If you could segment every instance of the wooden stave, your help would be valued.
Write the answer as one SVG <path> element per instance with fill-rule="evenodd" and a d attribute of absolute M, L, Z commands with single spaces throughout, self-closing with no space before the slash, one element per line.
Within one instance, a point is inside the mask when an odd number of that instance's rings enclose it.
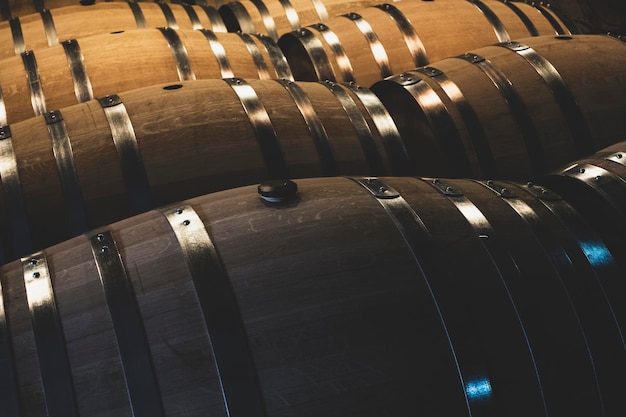
<path fill-rule="evenodd" d="M 158 83 L 179 81 L 183 79 L 172 51 L 162 31 L 168 30 L 179 36 L 187 55 L 192 74 L 188 78 L 221 78 L 226 76 L 216 60 L 218 53 L 214 52 L 204 34 L 197 30 L 148 29 L 137 29 L 120 33 L 96 35 L 81 39 L 79 43 L 83 64 L 93 92 L 92 96 L 102 96 Z M 39 86 L 42 91 L 45 108 L 58 109 L 81 101 L 76 96 L 76 87 L 62 44 L 34 51 L 27 51 L 19 56 L 6 58 L 0 66 L 0 84 L 6 112 L 0 113 L 0 124 L 11 124 L 42 113 L 41 109 L 35 108 L 24 61 L 24 54 L 34 55 L 38 71 Z M 248 79 L 281 77 L 290 78 L 291 74 L 284 58 L 271 39 L 265 37 L 227 33 L 214 33 L 230 63 L 230 73 Z M 244 35 L 258 50 L 264 67 L 258 66 L 243 40 Z M 124 49 L 128 56 L 119 55 L 119 48 Z M 273 54 L 267 49 L 266 44 L 273 48 Z M 277 59 L 275 67 L 273 59 Z"/>
<path fill-rule="evenodd" d="M 458 382 L 445 359 L 451 360 L 450 356 L 443 354 L 442 335 L 440 331 L 435 331 L 436 337 L 422 339 L 418 342 L 407 335 L 411 332 L 399 330 L 411 328 L 414 321 L 399 312 L 397 307 L 404 304 L 397 299 L 412 299 L 422 292 L 422 303 L 411 302 L 406 306 L 429 305 L 426 294 L 414 283 L 420 280 L 420 273 L 412 266 L 414 262 L 406 248 L 406 244 L 385 212 L 367 192 L 348 180 L 327 178 L 315 184 L 314 180 L 299 180 L 299 198 L 295 201 L 272 207 L 260 201 L 253 186 L 238 190 L 232 190 L 199 198 L 186 202 L 195 208 L 209 231 L 234 286 L 255 356 L 268 410 L 268 416 L 297 415 L 305 411 L 313 415 L 329 414 L 333 415 L 380 415 L 381 409 L 375 407 L 391 407 L 374 395 L 373 391 L 363 388 L 361 384 L 349 384 L 349 376 L 335 375 L 334 383 L 342 383 L 342 392 L 333 391 L 332 387 L 320 388 L 318 382 L 315 389 L 308 388 L 307 393 L 318 397 L 308 402 L 302 399 L 302 394 L 289 390 L 284 381 L 287 377 L 292 387 L 305 387 L 311 384 L 310 378 L 323 378 L 328 375 L 315 374 L 309 369 L 300 367 L 290 373 L 288 368 L 277 374 L 272 372 L 272 366 L 280 366 L 286 363 L 293 365 L 308 358 L 317 361 L 333 357 L 323 348 L 331 348 L 332 340 L 325 340 L 328 329 L 317 329 L 313 318 L 319 318 L 314 311 L 316 307 L 320 310 L 316 313 L 339 326 L 330 330 L 332 336 L 337 332 L 346 332 L 339 323 L 355 324 L 349 320 L 363 316 L 363 308 L 372 313 L 396 318 L 393 322 L 399 325 L 398 331 L 387 335 L 388 340 L 370 337 L 374 329 L 380 330 L 391 323 L 373 321 L 361 328 L 360 318 L 354 327 L 342 337 L 354 342 L 343 346 L 349 351 L 358 351 L 361 344 L 365 350 L 379 342 L 386 346 L 405 346 L 404 357 L 393 355 L 379 355 L 362 357 L 366 364 L 381 366 L 397 366 L 405 373 L 407 367 L 412 370 L 421 356 L 409 348 L 417 343 L 432 353 L 438 351 L 443 362 L 430 367 L 431 371 L 441 376 L 445 365 L 447 382 L 438 378 L 428 379 L 433 384 L 418 404 L 426 410 L 430 407 L 455 411 L 454 415 L 460 415 L 466 405 L 458 388 L 450 390 Z M 463 257 L 460 248 L 473 248 L 470 252 L 477 255 L 481 240 L 458 213 L 452 216 L 449 198 L 420 179 L 392 178 L 383 178 L 384 183 L 400 191 L 410 206 L 414 208 L 429 230 L 434 243 L 431 250 L 422 249 L 427 253 L 433 253 L 435 270 L 448 272 L 437 278 L 432 281 L 440 303 L 447 297 L 448 301 L 441 305 L 450 325 L 452 316 L 472 316 L 479 313 L 479 309 L 457 306 L 458 311 L 454 312 L 445 309 L 454 306 L 453 300 L 459 300 L 461 306 L 471 302 L 467 292 L 486 292 L 486 282 L 473 286 L 468 280 L 462 285 L 445 285 L 454 275 L 454 271 L 466 271 L 455 275 L 459 278 L 471 270 L 481 267 L 490 268 L 484 254 L 475 259 L 469 266 L 459 262 L 449 262 L 449 258 Z M 134 267 L 127 270 L 144 313 L 149 310 L 149 303 L 159 304 L 164 294 L 152 280 L 157 280 L 160 274 L 166 274 L 175 282 L 189 280 L 189 274 L 168 224 L 158 212 L 154 211 L 112 225 L 108 228 L 115 236 L 123 258 L 128 264 L 133 263 Z M 566 359 L 575 350 L 571 345 L 565 350 L 557 347 L 570 337 L 579 338 L 576 332 L 568 333 L 565 326 L 559 326 L 561 318 L 555 317 L 563 313 L 559 308 L 540 318 L 534 324 L 537 328 L 528 327 L 527 331 L 542 332 L 553 336 L 554 346 L 537 347 L 536 354 L 540 356 L 546 353 L 545 362 L 539 362 L 548 372 L 542 375 L 546 383 L 544 389 L 549 412 L 559 411 L 574 412 L 582 409 L 598 412 L 598 402 L 586 387 L 591 389 L 592 382 L 583 375 L 582 369 L 589 366 L 588 359 L 584 359 L 584 355 L 573 361 Z M 79 237 L 44 251 L 53 275 L 56 301 L 64 321 L 72 307 L 82 303 L 83 299 L 72 294 L 79 276 L 81 285 L 88 285 L 97 293 L 99 284 L 89 253 L 86 237 Z M 520 265 L 528 267 L 538 258 L 536 268 L 545 261 L 546 255 L 532 237 L 528 237 L 528 225 L 514 215 L 508 221 L 516 223 L 515 227 L 493 220 L 499 214 L 506 217 L 501 211 L 509 210 L 505 199 L 488 190 L 485 183 L 478 183 L 462 180 L 441 180 L 441 183 L 451 185 L 457 191 L 462 191 L 488 217 L 496 231 L 492 238 L 514 234 L 519 228 L 524 229 L 517 242 L 502 238 L 503 247 L 507 250 L 518 245 L 525 247 L 528 252 L 524 255 L 519 252 L 510 251 Z M 3 266 L 3 287 L 10 300 L 9 322 L 12 329 L 17 328 L 17 309 L 24 308 L 23 294 L 20 290 L 20 280 L 24 279 L 19 261 Z M 551 305 L 549 294 L 559 290 L 554 287 L 548 292 L 537 291 L 537 286 L 523 280 L 516 284 L 522 287 L 514 289 L 514 297 L 521 296 L 515 301 L 528 302 L 543 302 L 545 307 Z M 517 384 L 511 380 L 508 387 L 498 384 L 495 379 L 488 379 L 493 385 L 493 390 L 501 395 L 504 390 L 517 394 L 517 399 L 522 408 L 536 410 L 536 397 L 525 396 L 521 393 L 528 393 L 528 386 L 522 386 L 521 392 L 514 388 Z M 308 331 L 310 348 L 304 356 L 286 350 L 294 345 L 273 345 L 289 335 L 294 336 L 304 329 Z M 549 223 L 549 233 L 564 234 L 562 239 L 575 241 L 557 215 L 544 207 L 541 219 Z M 396 388 L 410 390 L 414 395 L 397 397 L 391 406 L 403 411 L 421 390 L 412 388 L 420 383 L 414 376 L 401 383 L 406 384 Z M 529 192 L 528 188 L 517 184 L 506 184 L 525 201 L 540 207 L 544 202 Z M 20 370 L 28 363 L 37 363 L 33 358 L 34 352 L 22 348 L 31 341 L 25 340 L 15 347 L 20 347 L 20 359 L 17 364 Z M 362 383 L 372 385 L 376 391 L 390 395 L 394 393 L 379 384 L 390 381 L 376 373 Z M 198 314 L 196 301 L 188 297 L 189 284 L 181 284 L 179 295 L 189 301 L 185 311 L 192 311 L 187 320 Z M 307 252 L 304 264 L 312 267 L 299 269 L 295 278 L 291 261 L 286 265 L 281 264 L 295 257 L 299 251 Z M 289 324 L 269 324 L 276 313 L 276 305 L 283 305 L 291 311 L 285 319 Z M 494 405 L 475 400 L 471 409 L 476 413 L 494 411 Z M 470 328 L 485 326 L 493 317 L 467 321 L 467 317 L 462 322 Z M 164 324 L 164 319 L 157 321 L 152 320 L 147 323 L 147 333 L 158 332 L 158 327 Z M 557 277 L 544 270 L 545 274 L 540 274 L 533 277 L 531 272 L 524 273 L 536 280 L 553 280 Z M 549 373 L 551 360 L 560 362 L 567 375 L 557 372 Z M 479 350 L 480 355 L 493 364 L 489 354 L 495 352 L 496 346 L 485 346 L 485 350 Z M 72 336 L 81 319 L 75 324 L 68 324 L 64 330 L 73 343 L 78 343 Z M 468 240 L 464 246 L 444 245 L 464 234 Z M 359 300 L 360 307 L 355 317 L 343 316 L 350 314 L 355 306 L 344 297 Z M 322 299 L 315 295 L 315 289 L 326 288 L 323 305 L 313 305 Z M 497 404 L 495 411 L 517 406 L 512 402 Z M 278 242 L 289 237 L 297 241 L 300 245 L 285 245 Z M 106 333 L 105 337 L 111 338 L 107 323 L 103 321 L 100 333 Z M 78 360 L 73 355 L 81 354 L 74 345 L 71 350 L 70 360 Z M 314 285 L 321 279 L 333 284 L 332 289 L 320 284 Z M 581 395 L 572 396 L 570 390 L 565 390 L 561 384 L 572 388 Z M 198 362 L 203 368 L 210 360 L 205 354 L 204 359 Z M 432 365 L 433 357 L 424 355 L 423 361 Z M 28 311 L 20 318 L 28 327 Z M 180 346 L 182 342 L 176 341 L 166 332 L 174 346 Z M 331 369 L 325 371 L 342 375 L 342 369 Z M 278 297 L 287 295 L 290 289 L 293 294 L 282 302 Z M 263 300 L 262 287 L 268 292 L 268 300 Z M 329 241 L 334 251 L 319 243 Z M 376 360 L 382 356 L 388 360 L 382 365 Z M 391 342 L 399 338 L 409 345 Z M 597 323 L 600 328 L 611 327 L 606 323 Z M 340 303 L 335 311 L 334 303 L 339 296 Z M 94 329 L 86 323 L 82 323 L 83 329 Z M 313 202 L 317 200 L 325 200 L 319 207 Z M 292 233 L 297 224 L 302 229 L 296 233 Z M 348 250 L 336 250 L 346 243 Z M 565 248 L 570 254 L 579 249 Z M 98 303 L 102 304 L 102 295 L 97 295 Z M 165 399 L 165 404 L 171 404 L 174 399 Z M 305 315 L 299 312 L 303 307 L 308 311 Z M 355 208 L 361 208 L 361 214 L 354 213 Z M 267 239 L 267 235 L 275 234 L 275 239 Z M 347 367 L 362 366 L 357 364 L 348 363 Z M 33 390 L 41 382 L 35 379 Z M 624 407 L 618 404 L 610 412 Z M 206 408 L 197 414 L 206 416 Z M 341 264 L 335 265 L 334 259 L 342 260 Z M 289 396 L 279 399 L 276 393 Z M 583 279 L 593 281 L 591 274 Z M 295 344 L 296 348 L 306 348 L 306 346 Z M 146 229 L 149 236 L 156 236 L 146 240 Z M 154 355 L 172 353 L 160 351 Z M 380 279 L 380 275 L 386 276 L 383 283 Z M 447 390 L 436 389 L 447 385 Z M 430 319 L 436 319 L 431 310 Z M 383 291 L 377 285 L 381 285 L 387 289 Z M 461 323 L 457 323 L 456 330 L 460 329 Z M 350 267 L 355 267 L 358 271 L 351 271 Z M 391 287 L 389 280 L 397 284 Z M 437 291 L 449 291 L 450 295 Z M 452 333 L 453 338 L 462 336 Z M 426 311 L 421 311 L 421 315 L 427 315 Z M 325 214 L 318 216 L 321 209 Z M 353 212 L 348 218 L 346 212 Z M 170 308 L 168 314 L 176 311 Z M 416 403 L 410 403 L 412 410 Z M 359 228 L 349 226 L 359 224 Z M 214 371 L 209 371 L 214 379 Z M 331 224 L 322 227 L 327 221 Z M 335 406 L 328 409 L 329 403 Z M 345 282 L 348 287 L 340 286 Z M 299 398 L 302 402 L 292 401 Z M 381 239 L 386 245 L 380 245 Z M 396 365 L 389 364 L 397 360 Z M 101 368 L 93 372 L 102 372 Z M 346 356 L 341 363 L 346 363 Z M 366 230 L 371 231 L 363 236 Z M 411 307 L 410 312 L 416 313 Z M 237 212 L 232 211 L 237 206 Z"/>
<path fill-rule="evenodd" d="M 144 22 L 137 22 L 128 2 L 118 2 L 99 3 L 88 5 L 75 5 L 58 8 L 49 11 L 57 37 L 56 43 L 68 39 L 74 39 L 97 34 L 122 31 L 142 28 L 141 23 L 149 28 L 169 26 L 186 30 L 204 28 L 217 32 L 227 32 L 216 9 L 197 6 L 189 6 L 198 18 L 198 23 L 194 24 L 182 4 L 165 4 L 161 6 L 157 4 L 144 2 L 136 3 L 136 7 L 142 12 Z M 21 30 L 26 50 L 34 50 L 49 45 L 42 16 L 37 13 L 20 17 L 15 19 Z M 0 60 L 16 54 L 15 39 L 12 34 L 10 21 L 0 22 L 0 44 L 3 48 L 0 52 Z M 169 25 L 165 13 L 160 7 L 166 7 L 174 18 L 175 22 Z M 91 23 L 85 26 L 85 20 Z M 207 13 L 212 13 L 211 19 Z"/>
<path fill-rule="evenodd" d="M 91 5 L 95 3 L 108 3 L 113 1 L 111 0 L 46 0 L 35 0 L 27 2 L 16 0 L 4 0 L 0 5 L 0 21 L 9 20 L 15 17 L 19 17 L 41 12 L 43 10 L 52 10 L 64 7 L 78 4 L 85 5 Z M 192 0 L 187 2 L 171 1 L 162 1 L 168 5 L 185 3 L 191 5 L 205 6 L 217 8 L 230 0 Z M 149 2 L 149 0 L 136 0 L 137 3 Z"/>
<path fill-rule="evenodd" d="M 419 58 L 411 52 L 404 40 L 402 31 L 383 7 L 369 7 L 357 11 L 360 16 L 373 27 L 389 59 L 391 71 L 384 77 L 379 69 L 379 62 L 370 50 L 370 45 L 361 32 L 344 17 L 337 17 L 321 23 L 338 37 L 339 43 L 352 64 L 351 76 L 349 80 L 342 72 L 338 57 L 316 27 L 312 25 L 307 29 L 309 34 L 300 33 L 296 31 L 282 35 L 278 43 L 291 65 L 296 79 L 303 80 L 328 79 L 339 81 L 355 81 L 367 87 L 386 76 L 444 59 L 449 56 L 466 52 L 471 49 L 500 41 L 492 26 L 475 4 L 469 1 L 459 0 L 451 2 L 398 2 L 390 4 L 407 18 L 423 47 L 426 57 Z M 530 37 L 529 30 L 513 11 L 500 1 L 483 1 L 500 18 L 511 39 Z M 531 20 L 540 34 L 556 34 L 554 27 L 543 17 L 535 7 L 522 3 L 514 3 Z M 447 19 L 457 24 L 450 24 L 442 31 L 441 19 Z M 570 33 L 566 25 L 561 22 L 562 32 Z M 323 68 L 327 60 L 330 69 Z M 416 59 L 420 59 L 423 63 L 415 64 Z M 321 47 L 313 46 L 321 41 Z"/>
<path fill-rule="evenodd" d="M 624 198 L 626 191 L 624 184 L 626 180 L 626 169 L 621 161 L 626 149 L 623 141 L 611 146 L 586 157 L 576 160 L 560 169 L 542 176 L 541 181 L 569 200 L 572 204 L 598 232 L 609 248 L 615 255 L 623 267 L 626 263 L 624 246 L 621 237 L 626 230 L 626 224 L 624 216 Z"/>
<path fill-rule="evenodd" d="M 473 50 L 465 56 L 484 58 L 504 73 L 505 78 L 521 101 L 520 107 L 514 108 L 511 104 L 513 97 L 507 94 L 473 63 L 453 57 L 434 63 L 431 68 L 440 69 L 456 85 L 478 119 L 493 156 L 492 166 L 482 160 L 476 132 L 470 134 L 468 121 L 462 118 L 460 106 L 451 101 L 435 78 L 414 70 L 376 83 L 371 87 L 394 118 L 416 167 L 439 167 L 445 175 L 476 178 L 499 177 L 516 180 L 535 177 L 579 157 L 606 147 L 620 140 L 616 132 L 622 131 L 621 98 L 624 87 L 619 81 L 619 68 L 624 66 L 621 50 L 625 45 L 612 37 L 596 35 L 574 35 L 566 37 L 537 37 L 520 39 L 518 43 L 529 46 L 553 65 L 576 104 L 564 111 L 570 99 L 554 96 L 553 90 L 525 60 L 509 49 L 494 45 Z M 426 107 L 428 94 L 441 98 L 443 112 L 450 120 L 444 127 L 455 129 L 462 142 L 454 143 L 444 133 L 433 121 L 434 111 Z M 404 96 L 404 91 L 408 92 L 424 81 L 429 89 Z M 607 82 L 596 76 L 598 67 L 604 68 Z M 570 124 L 575 110 L 579 111 L 578 125 Z M 571 58 L 570 52 L 578 57 L 576 65 L 568 65 Z M 402 116 L 407 108 L 411 109 L 412 119 Z M 464 72 L 455 79 L 453 75 L 455 70 L 462 68 Z M 499 59 L 509 56 L 511 61 Z M 409 138 L 422 138 L 412 142 Z M 510 152 L 508 157 L 501 152 Z"/>
<path fill-rule="evenodd" d="M 120 93 L 138 148 L 138 161 L 132 164 L 147 182 L 134 189 L 138 177 L 127 177 L 105 112 L 96 99 L 60 110 L 71 154 L 59 160 L 70 162 L 71 177 L 62 176 L 46 117 L 40 116 L 10 126 L 12 137 L 5 142 L 12 145 L 17 172 L 13 180 L 5 173 L 0 202 L 7 220 L 1 223 L 8 257 L 20 256 L 29 251 L 28 247 L 43 248 L 94 227 L 110 223 L 148 209 L 197 195 L 256 182 L 261 178 L 282 177 L 278 168 L 284 164 L 290 176 L 299 177 L 374 172 L 407 174 L 410 170 L 401 139 L 389 117 L 374 116 L 369 112 L 387 113 L 373 94 L 369 93 L 370 104 L 366 104 L 347 86 L 327 87 L 325 83 L 293 83 L 302 89 L 312 103 L 312 110 L 326 132 L 330 155 L 336 163 L 333 172 L 323 162 L 324 153 L 316 148 L 316 139 L 290 94 L 277 80 L 238 80 L 243 84 L 250 85 L 267 112 L 282 156 L 278 160 L 264 157 L 264 149 L 272 149 L 272 142 L 262 142 L 250 121 L 252 117 L 245 112 L 241 100 L 225 80 L 197 80 L 168 85 L 158 85 Z M 336 95 L 342 92 L 352 100 L 354 108 L 366 124 L 363 132 L 355 125 Z M 370 141 L 381 164 L 371 159 L 362 140 Z M 65 181 L 76 183 L 73 195 Z M 20 200 L 24 208 L 14 208 Z M 379 117 L 388 125 L 379 125 Z M 13 191 L 16 182 L 18 192 Z"/>
<path fill-rule="evenodd" d="M 321 0 L 320 2 L 323 6 L 320 11 L 313 0 L 290 0 L 287 6 L 283 6 L 279 0 L 272 0 L 260 1 L 258 6 L 255 2 L 248 0 L 242 0 L 228 3 L 220 6 L 219 11 L 229 31 L 233 32 L 239 30 L 254 33 L 259 32 L 267 35 L 277 40 L 284 34 L 308 25 L 327 20 L 331 17 L 370 6 L 379 2 L 375 0 Z M 295 11 L 295 17 L 290 21 L 289 16 L 291 10 Z"/>

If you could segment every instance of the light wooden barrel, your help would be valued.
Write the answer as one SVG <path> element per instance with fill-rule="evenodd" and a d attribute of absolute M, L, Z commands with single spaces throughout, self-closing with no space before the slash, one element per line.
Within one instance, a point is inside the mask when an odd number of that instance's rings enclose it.
<path fill-rule="evenodd" d="M 287 62 L 275 42 L 268 37 L 233 33 L 216 33 L 206 30 L 176 30 L 169 28 L 154 29 L 138 29 L 115 34 L 96 35 L 66 42 L 34 51 L 27 51 L 17 56 L 0 61 L 0 102 L 4 101 L 4 106 L 0 106 L 0 126 L 17 122 L 33 116 L 105 95 L 155 84 L 181 80 L 231 77 L 236 76 L 244 78 L 292 78 Z"/>
<path fill-rule="evenodd" d="M 538 4 L 533 6 L 522 3 L 505 3 L 495 0 L 437 0 L 433 1 L 408 1 L 380 4 L 340 16 L 281 36 L 278 43 L 288 60 L 297 80 L 314 80 L 355 81 L 361 85 L 368 86 L 380 79 L 486 45 L 531 36 L 569 33 L 569 29 L 549 10 Z"/>
<path fill-rule="evenodd" d="M 429 171 L 437 166 L 444 175 L 480 178 L 503 178 L 526 180 L 622 140 L 626 125 L 625 113 L 626 81 L 622 74 L 626 66 L 626 44 L 612 37 L 601 35 L 535 37 L 474 49 L 470 53 L 446 59 L 375 83 L 371 88 L 377 94 L 396 122 L 415 167 Z"/>
<path fill-rule="evenodd" d="M 626 231 L 626 142 L 621 142 L 567 165 L 561 169 L 541 177 L 542 183 L 548 184 L 556 190 L 574 206 L 596 230 L 621 263 L 622 272 L 626 267 L 626 248 L 623 237 Z M 606 259 L 606 253 L 601 250 L 597 250 L 593 253 L 598 264 L 602 264 Z M 592 251 L 595 247 L 595 240 L 587 243 Z"/>
<path fill-rule="evenodd" d="M 378 417 L 386 415 L 499 416 L 625 415 L 625 368 L 621 328 L 624 322 L 624 279 L 613 260 L 598 266 L 579 237 L 596 235 L 564 200 L 546 198 L 544 193 L 514 183 L 406 178 L 334 178 L 297 180 L 297 194 L 276 205 L 259 199 L 256 185 L 212 194 L 156 210 L 101 228 L 1 267 L 3 298 L 0 336 L 4 415 L 39 416 L 44 414 L 70 416 L 244 416 Z"/>
<path fill-rule="evenodd" d="M 226 28 L 216 8 L 212 7 L 159 3 L 137 3 L 118 1 L 119 2 L 100 3 L 89 5 L 73 5 L 16 18 L 0 23 L 0 59 L 46 46 L 57 44 L 63 40 L 80 38 L 91 35 L 129 30 L 141 28 L 170 27 L 174 29 L 209 29 L 215 32 L 226 32 Z"/>
<path fill-rule="evenodd" d="M 97 0 L 0 0 L 0 21 L 41 12 L 47 10 L 52 10 L 69 6 L 85 5 L 86 6 L 95 4 Z M 158 3 L 167 3 L 170 7 L 174 4 L 183 4 L 203 6 L 207 6 L 213 8 L 217 8 L 231 0 L 192 0 L 183 2 L 177 1 L 169 1 L 165 0 Z M 133 0 L 134 3 L 149 3 L 153 0 Z M 97 4 L 106 3 L 111 3 L 111 0 L 99 0 Z"/>
<path fill-rule="evenodd" d="M 223 18 L 225 24 L 229 32 L 240 31 L 248 33 L 264 33 L 277 41 L 281 35 L 311 24 L 324 21 L 335 16 L 379 3 L 379 0 L 243 0 L 227 3 L 219 8 L 219 12 Z"/>
<path fill-rule="evenodd" d="M 379 173 L 407 175 L 412 172 L 405 149 L 393 122 L 374 94 L 363 88 L 322 83 L 295 83 L 283 80 L 245 80 L 238 78 L 224 80 L 200 80 L 138 89 L 64 108 L 59 111 L 11 125 L 0 143 L 7 164 L 0 167 L 4 239 L 10 259 L 63 241 L 86 231 L 168 203 L 210 192 L 258 182 L 262 179 Z"/>

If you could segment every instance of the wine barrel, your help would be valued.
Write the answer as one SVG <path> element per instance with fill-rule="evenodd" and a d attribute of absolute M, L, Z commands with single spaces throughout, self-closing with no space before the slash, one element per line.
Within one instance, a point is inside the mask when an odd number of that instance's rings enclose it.
<path fill-rule="evenodd" d="M 89 6 L 95 4 L 97 0 L 0 0 L 0 21 L 27 15 L 43 12 L 47 10 L 53 10 L 69 6 L 78 6 L 76 5 Z M 202 7 L 217 8 L 231 0 L 192 0 L 183 2 L 162 0 L 157 3 L 167 3 L 169 7 L 177 3 L 181 3 L 191 5 L 196 5 Z M 152 0 L 132 0 L 133 3 L 147 3 Z M 111 0 L 102 0 L 97 3 L 99 4 L 112 2 Z"/>
<path fill-rule="evenodd" d="M 206 30 L 176 30 L 169 28 L 139 29 L 115 34 L 96 35 L 78 40 L 71 40 L 35 51 L 27 51 L 17 56 L 0 60 L 0 102 L 4 100 L 4 107 L 0 107 L 0 126 L 17 122 L 33 116 L 105 95 L 149 85 L 190 79 L 217 78 L 238 76 L 244 78 L 292 78 L 287 62 L 274 41 L 264 36 L 230 33 L 216 33 Z"/>
<path fill-rule="evenodd" d="M 593 232 L 565 201 L 538 195 L 528 187 L 510 183 L 408 178 L 329 178 L 268 183 L 215 193 L 156 210 L 103 227 L 1 267 L 3 301 L 0 337 L 3 393 L 10 390 L 18 395 L 4 395 L 0 407 L 10 415 L 39 415 L 140 416 L 225 416 L 230 415 L 331 417 L 401 415 L 483 416 L 624 415 L 625 367 L 620 322 L 602 291 L 619 288 L 611 297 L 624 306 L 623 277 L 612 262 L 600 267 L 587 257 L 587 249 L 572 230 L 593 236 Z M 257 189 L 265 196 L 282 190 L 283 201 L 272 203 L 258 198 Z"/>
<path fill-rule="evenodd" d="M 550 186 L 570 202 L 598 232 L 607 245 L 622 264 L 622 271 L 626 266 L 626 249 L 623 238 L 626 228 L 626 142 L 620 142 L 612 146 L 605 148 L 594 154 L 578 160 L 554 172 L 541 177 L 541 183 Z M 599 250 L 595 252 L 598 264 L 602 264 L 604 257 L 604 252 Z M 588 245 L 593 248 L 594 242 L 590 241 Z"/>
<path fill-rule="evenodd" d="M 475 49 L 469 53 L 450 58 L 377 82 L 371 87 L 393 116 L 415 166 L 426 171 L 438 166 L 443 175 L 480 178 L 493 177 L 522 180 L 538 175 L 622 140 L 626 125 L 623 115 L 626 110 L 626 79 L 622 76 L 626 63 L 626 44 L 612 37 L 601 35 L 532 37 Z"/>
<path fill-rule="evenodd" d="M 14 248 L 11 259 L 62 241 L 86 231 L 168 203 L 210 192 L 257 182 L 263 178 L 308 177 L 374 172 L 408 175 L 411 171 L 405 149 L 393 122 L 375 95 L 365 88 L 319 83 L 295 83 L 283 80 L 249 80 L 231 78 L 226 80 L 200 80 L 147 87 L 93 100 L 11 125 L 0 143 L 7 164 L 0 166 L 3 241 Z"/>
<path fill-rule="evenodd" d="M 284 34 L 299 29 L 304 26 L 327 20 L 332 17 L 376 4 L 380 0 L 264 0 L 241 0 L 228 3 L 219 7 L 219 12 L 223 19 L 226 26 L 230 32 L 240 31 L 248 33 L 263 33 L 277 40 Z"/>
<path fill-rule="evenodd" d="M 381 4 L 343 15 L 281 36 L 278 42 L 287 59 L 297 80 L 313 80 L 354 81 L 368 87 L 376 81 L 389 76 L 485 45 L 538 35 L 569 34 L 570 30 L 549 10 L 538 4 L 531 5 L 490 0 L 439 0 L 435 1 L 413 1 Z"/>
<path fill-rule="evenodd" d="M 215 32 L 227 32 L 226 28 L 216 8 L 210 7 L 160 3 L 135 3 L 120 1 L 116 2 L 67 6 L 52 10 L 46 10 L 39 13 L 14 18 L 9 21 L 0 22 L 0 59 L 50 45 L 58 44 L 62 40 L 79 38 L 91 35 L 129 30 L 141 28 L 170 27 L 174 29 L 209 29 Z"/>

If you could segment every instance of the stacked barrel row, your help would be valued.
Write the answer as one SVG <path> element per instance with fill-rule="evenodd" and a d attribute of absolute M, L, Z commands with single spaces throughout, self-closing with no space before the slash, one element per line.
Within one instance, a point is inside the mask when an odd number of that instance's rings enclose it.
<path fill-rule="evenodd" d="M 0 235 L 4 248 L 0 282 L 0 411 L 10 416 L 231 416 L 534 415 L 624 415 L 624 296 L 626 180 L 624 132 L 626 45 L 620 37 L 586 32 L 559 8 L 521 2 L 450 0 L 346 3 L 245 0 L 223 4 L 195 4 L 106 2 L 46 9 L 22 16 L 12 4 L 1 2 L 6 22 L 0 22 Z"/>

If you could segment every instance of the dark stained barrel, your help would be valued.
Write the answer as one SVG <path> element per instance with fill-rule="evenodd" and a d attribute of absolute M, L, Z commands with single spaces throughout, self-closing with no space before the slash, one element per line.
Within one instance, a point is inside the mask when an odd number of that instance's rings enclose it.
<path fill-rule="evenodd" d="M 55 244 L 86 231 L 168 203 L 223 189 L 255 183 L 263 178 L 310 177 L 372 173 L 407 175 L 413 172 L 397 129 L 383 106 L 371 91 L 356 86 L 270 80 L 244 80 L 239 77 L 222 80 L 199 80 L 146 87 L 99 98 L 7 126 L 0 144 L 5 163 L 0 165 L 2 222 L 7 250 L 17 256 Z"/>
<path fill-rule="evenodd" d="M 177 4 L 115 1 L 98 3 L 89 5 L 73 5 L 15 18 L 0 23 L 0 59 L 29 50 L 33 50 L 69 39 L 75 39 L 91 35 L 129 30 L 141 28 L 170 27 L 174 29 L 208 29 L 214 32 L 226 32 L 226 28 L 216 8 L 204 6 L 194 6 Z"/>
<path fill-rule="evenodd" d="M 626 125 L 626 79 L 622 76 L 626 63 L 626 44 L 613 37 L 601 35 L 572 35 L 531 37 L 484 47 L 379 81 L 371 87 L 393 117 L 417 169 L 431 170 L 438 169 L 445 175 L 480 178 L 490 177 L 526 180 L 622 140 Z"/>
<path fill-rule="evenodd" d="M 493 0 L 439 0 L 435 1 L 404 1 L 380 4 L 362 9 L 354 9 L 349 13 L 282 35 L 278 42 L 289 62 L 296 80 L 315 80 L 354 81 L 365 86 L 392 75 L 490 44 L 541 35 L 570 34 L 570 29 L 557 16 L 543 6 Z"/>
<path fill-rule="evenodd" d="M 603 34 L 609 32 L 626 35 L 626 3 L 619 0 L 553 0 L 552 2 L 555 9 L 572 21 L 583 30 L 587 33 L 596 33 Z"/>
<path fill-rule="evenodd" d="M 0 61 L 0 110 L 0 125 L 12 124 L 30 117 L 102 96 L 161 83 L 200 79 L 210 79 L 236 76 L 248 79 L 293 78 L 284 56 L 273 40 L 265 36 L 236 33 L 217 33 L 207 30 L 189 30 L 166 28 L 153 28 L 90 36 L 76 40 L 70 40 L 34 51 L 25 51 L 19 55 Z"/>
<path fill-rule="evenodd" d="M 626 229 L 626 142 L 620 142 L 591 155 L 577 160 L 554 172 L 541 177 L 541 183 L 549 186 L 558 192 L 572 204 L 598 232 L 611 250 L 615 253 L 622 264 L 622 268 L 626 268 L 626 246 L 623 239 Z M 598 262 L 602 263 L 604 252 L 597 250 L 597 256 Z M 593 247 L 594 243 L 590 241 L 589 246 Z"/>
<path fill-rule="evenodd" d="M 567 202 L 545 188 L 508 182 L 406 178 L 331 178 L 300 180 L 261 185 L 263 193 L 283 187 L 282 201 L 272 203 L 259 198 L 256 185 L 203 196 L 115 223 L 7 264 L 0 269 L 2 292 L 0 383 L 20 395 L 0 397 L 3 415 L 49 415 L 167 416 L 184 415 L 188 417 L 233 415 L 334 417 L 399 415 L 486 416 L 625 415 L 625 368 L 622 335 L 624 295 L 624 277 L 600 238 Z M 608 254 L 600 265 L 581 236 L 591 239 Z"/>

